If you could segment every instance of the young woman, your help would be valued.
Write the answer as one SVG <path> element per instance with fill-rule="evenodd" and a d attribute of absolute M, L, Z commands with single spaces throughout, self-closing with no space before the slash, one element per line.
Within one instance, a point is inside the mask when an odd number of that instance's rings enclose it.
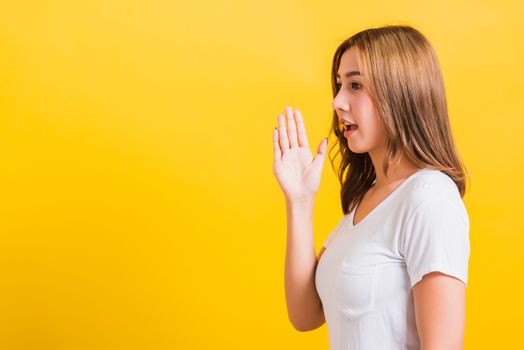
<path fill-rule="evenodd" d="M 287 215 L 287 246 L 285 265 L 285 288 L 289 320 L 298 331 L 314 330 L 327 322 L 331 349 L 448 349 L 463 349 L 468 262 L 470 253 L 468 214 L 462 200 L 465 192 L 466 173 L 455 147 L 449 123 L 443 79 L 437 57 L 430 43 L 419 31 L 409 26 L 387 26 L 362 31 L 345 40 L 335 52 L 332 73 L 334 115 L 331 128 L 340 159 L 338 175 L 341 185 L 340 194 L 343 216 L 325 241 L 317 257 L 315 252 L 313 234 L 313 207 L 327 150 L 327 138 L 320 143 L 315 158 L 311 153 L 301 112 L 287 106 L 285 114 L 278 114 L 278 127 L 274 131 L 274 173 L 285 196 Z"/>

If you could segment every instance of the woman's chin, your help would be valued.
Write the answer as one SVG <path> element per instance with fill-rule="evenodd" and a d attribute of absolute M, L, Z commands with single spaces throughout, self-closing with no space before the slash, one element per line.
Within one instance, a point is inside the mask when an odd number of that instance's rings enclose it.
<path fill-rule="evenodd" d="M 367 153 L 367 150 L 366 150 L 361 147 L 359 147 L 350 141 L 348 141 L 348 147 L 353 153 L 360 154 Z"/>

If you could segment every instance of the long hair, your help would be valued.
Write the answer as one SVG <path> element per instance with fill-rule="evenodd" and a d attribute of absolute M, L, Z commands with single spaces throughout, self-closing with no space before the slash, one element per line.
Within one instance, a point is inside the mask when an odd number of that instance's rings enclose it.
<path fill-rule="evenodd" d="M 448 115 L 444 84 L 439 62 L 432 46 L 422 33 L 412 27 L 403 25 L 390 25 L 382 27 L 367 29 L 357 33 L 346 40 L 339 46 L 334 54 L 331 77 L 333 96 L 336 97 L 338 90 L 336 78 L 342 54 L 353 45 L 357 47 L 366 90 L 369 94 L 381 119 L 384 123 L 386 132 L 386 155 L 382 166 L 386 175 L 392 161 L 399 155 L 405 157 L 419 167 L 439 170 L 448 175 L 455 183 L 461 196 L 465 195 L 467 170 L 459 156 L 454 143 Z M 374 182 L 376 174 L 372 161 L 368 153 L 354 153 L 349 148 L 335 110 L 329 135 L 334 133 L 336 140 L 329 153 L 338 145 L 338 151 L 334 157 L 329 157 L 333 168 L 336 172 L 341 186 L 340 196 L 344 214 L 351 212 Z M 337 171 L 334 161 L 339 153 L 342 157 Z"/>

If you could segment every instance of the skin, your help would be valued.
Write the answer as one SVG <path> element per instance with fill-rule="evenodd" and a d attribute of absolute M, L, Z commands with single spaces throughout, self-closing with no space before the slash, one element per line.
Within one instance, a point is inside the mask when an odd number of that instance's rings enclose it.
<path fill-rule="evenodd" d="M 365 87 L 365 81 L 363 75 L 353 75 L 348 78 L 344 76 L 346 72 L 361 71 L 358 56 L 358 47 L 351 47 L 342 54 L 337 81 L 341 87 L 333 102 L 333 106 L 338 116 L 340 121 L 345 120 L 356 123 L 358 127 L 353 134 L 347 137 L 348 146 L 354 153 L 363 153 L 368 152 L 372 160 L 376 173 L 376 183 L 367 192 L 358 207 L 355 217 L 355 223 L 359 222 L 374 208 L 409 176 L 420 169 L 406 159 L 401 156 L 391 166 L 387 176 L 382 169 L 382 163 L 386 153 L 385 139 L 386 135 L 384 126 Z M 414 298 L 416 320 L 422 350 L 451 349 L 463 349 L 463 343 L 465 323 L 466 288 L 463 282 L 456 278 L 437 271 L 425 275 L 412 289 Z M 319 254 L 319 259 L 325 249 L 323 247 Z"/>

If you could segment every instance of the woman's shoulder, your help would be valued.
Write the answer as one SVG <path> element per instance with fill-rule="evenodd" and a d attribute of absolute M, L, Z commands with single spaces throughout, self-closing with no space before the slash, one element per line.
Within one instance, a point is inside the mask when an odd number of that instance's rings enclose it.
<path fill-rule="evenodd" d="M 425 203 L 440 200 L 448 201 L 452 204 L 459 205 L 464 205 L 457 186 L 450 176 L 439 170 L 426 168 L 417 175 L 408 185 L 408 187 L 405 192 L 405 198 L 410 204 L 410 208 L 415 208 Z"/>

